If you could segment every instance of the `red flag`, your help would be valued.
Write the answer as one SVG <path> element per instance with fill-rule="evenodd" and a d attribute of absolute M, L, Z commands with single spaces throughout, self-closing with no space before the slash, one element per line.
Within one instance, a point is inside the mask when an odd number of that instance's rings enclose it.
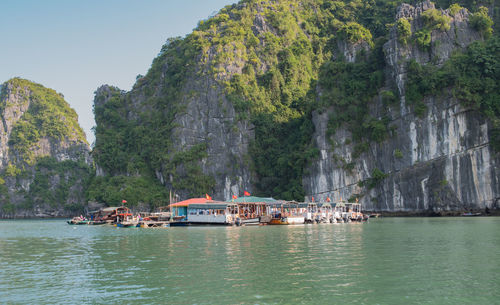
<path fill-rule="evenodd" d="M 331 200 L 328 196 L 326 199 L 327 202 L 330 202 Z"/>
<path fill-rule="evenodd" d="M 126 200 L 122 200 L 122 203 L 127 203 L 127 201 Z"/>
<path fill-rule="evenodd" d="M 249 192 L 245 191 L 244 192 L 244 196 L 250 196 L 251 194 Z"/>
<path fill-rule="evenodd" d="M 236 195 L 232 195 L 232 199 L 237 199 L 238 197 Z"/>
<path fill-rule="evenodd" d="M 312 202 L 314 202 L 314 197 L 312 195 Z"/>
<path fill-rule="evenodd" d="M 208 200 L 212 200 L 212 197 L 207 194 L 206 195 L 206 199 Z"/>

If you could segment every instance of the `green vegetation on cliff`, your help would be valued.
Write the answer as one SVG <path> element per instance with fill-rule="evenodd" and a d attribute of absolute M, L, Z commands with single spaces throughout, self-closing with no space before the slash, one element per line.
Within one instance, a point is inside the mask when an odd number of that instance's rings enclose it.
<path fill-rule="evenodd" d="M 376 55 L 355 64 L 332 60 L 333 55 L 339 53 L 337 44 L 346 41 L 351 44 L 365 43 L 373 47 L 373 34 L 380 36 L 386 33 L 385 24 L 391 20 L 398 2 L 372 1 L 310 1 L 273 1 L 262 3 L 258 1 L 244 1 L 239 5 L 227 6 L 213 18 L 200 24 L 193 34 L 200 37 L 204 50 L 216 49 L 217 55 L 211 63 L 215 77 L 222 80 L 230 99 L 242 118 L 250 120 L 255 127 L 255 139 L 251 144 L 250 153 L 255 174 L 256 194 L 287 199 L 302 200 L 305 194 L 302 187 L 303 171 L 309 159 L 317 157 L 317 149 L 312 147 L 311 137 L 314 130 L 311 120 L 311 112 L 317 108 L 318 83 L 328 97 L 322 99 L 321 105 L 328 106 L 348 101 L 342 101 L 357 84 L 360 96 L 366 87 L 380 87 L 382 79 L 380 64 L 383 60 L 380 42 L 377 46 Z M 378 120 L 372 119 L 366 127 L 375 138 L 382 138 L 378 131 Z M 229 75 L 225 69 L 233 63 L 239 64 L 242 72 Z M 355 119 L 362 119 L 367 109 L 360 110 L 364 97 L 359 101 L 357 96 L 350 99 L 361 105 L 357 108 L 364 114 L 357 115 Z M 378 70 L 377 74 L 365 76 L 362 72 Z M 332 88 L 335 83 L 342 88 L 343 94 Z M 352 82 L 344 81 L 343 76 L 350 78 Z M 331 78 L 321 77 L 330 74 Z M 363 80 L 356 79 L 360 74 Z M 358 70 L 359 74 L 350 72 Z"/>
<path fill-rule="evenodd" d="M 493 37 L 485 42 L 477 42 L 470 45 L 464 53 L 455 54 L 440 68 L 429 65 L 423 66 L 411 61 L 408 68 L 407 98 L 410 103 L 417 104 L 422 103 L 424 96 L 439 95 L 441 91 L 451 87 L 452 95 L 465 105 L 484 114 L 492 123 L 492 129 L 490 130 L 491 144 L 496 150 L 500 152 L 500 37 Z"/>
<path fill-rule="evenodd" d="M 189 83 L 216 81 L 234 107 L 240 120 L 247 120 L 254 125 L 255 139 L 251 142 L 249 151 L 257 195 L 273 196 L 285 199 L 303 200 L 302 177 L 308 161 L 319 154 L 310 141 L 314 130 L 311 120 L 313 111 L 334 109 L 329 124 L 330 134 L 342 126 L 350 131 L 355 142 L 355 155 L 359 155 L 369 147 L 369 142 L 383 142 L 392 132 L 388 117 L 373 117 L 369 112 L 369 106 L 378 98 L 389 105 L 399 98 L 385 81 L 385 62 L 382 48 L 394 19 L 396 7 L 404 1 L 370 0 L 329 1 L 325 0 L 282 1 L 260 1 L 246 0 L 234 5 L 227 6 L 214 16 L 201 22 L 193 32 L 185 37 L 168 40 L 144 77 L 139 77 L 132 91 L 124 93 L 112 88 L 109 96 L 101 92 L 97 94 L 94 110 L 97 122 L 94 155 L 96 162 L 106 176 L 95 179 L 89 192 L 89 198 L 110 203 L 123 199 L 131 185 L 135 185 L 139 191 L 153 195 L 135 200 L 130 204 L 147 203 L 153 205 L 164 204 L 153 198 L 160 198 L 165 191 L 159 180 L 175 189 L 185 189 L 192 197 L 212 192 L 216 179 L 201 172 L 201 162 L 206 156 L 206 145 L 197 145 L 178 151 L 174 150 L 176 118 L 180 116 L 193 95 L 197 94 L 185 86 Z M 412 35 L 410 21 L 402 18 L 396 22 L 400 41 L 404 43 L 416 43 L 425 49 L 430 46 L 431 30 L 449 30 L 451 20 L 439 10 L 429 10 L 424 14 L 425 28 Z M 348 62 L 344 57 L 345 47 L 357 48 L 356 61 Z M 480 15 L 477 22 L 478 29 L 483 29 L 484 23 Z M 459 2 L 472 10 L 476 4 Z M 449 8 L 456 13 L 461 7 L 456 5 Z M 440 7 L 446 7 L 453 3 L 440 2 Z M 140 181 L 158 181 L 148 185 Z M 105 191 L 107 195 L 103 196 L 95 190 Z"/>
<path fill-rule="evenodd" d="M 53 90 L 27 80 L 19 78 L 14 78 L 5 83 L 4 86 L 12 86 L 14 93 L 20 97 L 19 104 L 30 104 L 27 110 L 16 123 L 13 128 L 9 140 L 9 146 L 14 150 L 18 152 L 21 159 L 16 162 L 25 162 L 33 166 L 35 159 L 34 151 L 40 139 L 45 138 L 49 138 L 60 141 L 66 139 L 87 143 L 84 133 L 78 123 L 78 117 L 76 113 L 69 105 L 60 94 Z M 0 112 L 9 106 L 5 95 L 0 101 Z"/>
<path fill-rule="evenodd" d="M 4 161 L 6 165 L 0 169 L 0 212 L 11 216 L 18 210 L 31 211 L 37 206 L 43 208 L 73 212 L 82 211 L 84 203 L 84 191 L 92 170 L 90 166 L 86 164 L 87 144 L 84 133 L 78 123 L 78 118 L 76 113 L 64 99 L 62 95 L 53 90 L 27 80 L 19 78 L 15 78 L 3 83 L 0 99 L 0 112 L 2 119 L 4 133 L 0 134 L 9 146 L 0 148 L 4 153 Z M 52 154 L 57 152 L 65 154 L 64 161 L 58 162 Z"/>

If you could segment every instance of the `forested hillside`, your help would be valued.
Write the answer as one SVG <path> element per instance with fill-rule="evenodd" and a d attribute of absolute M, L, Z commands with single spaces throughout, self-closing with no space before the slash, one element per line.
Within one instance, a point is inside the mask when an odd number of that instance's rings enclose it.
<path fill-rule="evenodd" d="M 112 204 L 124 198 L 132 205 L 143 204 L 157 206 L 166 204 L 171 190 L 183 198 L 211 194 L 217 199 L 228 199 L 247 190 L 257 194 L 283 199 L 304 200 L 305 196 L 360 199 L 371 202 L 372 209 L 422 209 L 417 206 L 387 206 L 387 186 L 382 185 L 394 170 L 374 161 L 383 159 L 380 153 L 392 156 L 388 163 L 404 160 L 415 152 L 406 145 L 396 145 L 410 121 L 418 125 L 431 111 L 432 105 L 445 104 L 452 98 L 478 118 L 487 130 L 485 143 L 493 155 L 484 164 L 494 176 L 499 145 L 500 111 L 498 95 L 499 73 L 498 2 L 448 2 L 402 5 L 404 1 L 335 1 L 317 0 L 283 1 L 243 1 L 220 10 L 215 16 L 203 21 L 186 37 L 168 39 L 145 76 L 138 75 L 136 84 L 129 93 L 107 85 L 97 89 L 94 103 L 96 142 L 93 154 L 98 169 L 87 194 L 89 200 Z M 398 171 L 424 161 L 420 156 L 401 163 Z M 495 185 L 482 202 L 491 205 L 499 192 Z M 448 179 L 443 188 L 449 197 L 458 191 Z M 462 199 L 457 199 L 455 209 L 463 207 Z M 403 117 L 409 120 L 403 124 L 398 120 Z M 441 157 L 452 153 L 442 150 Z M 414 193 L 409 198 L 424 195 Z"/>
<path fill-rule="evenodd" d="M 2 121 L 0 132 L 0 217 L 64 216 L 82 212 L 85 205 L 85 188 L 92 173 L 90 151 L 83 131 L 79 125 L 76 112 L 70 108 L 62 95 L 51 89 L 24 79 L 14 78 L 1 85 L 0 104 L 0 114 Z"/>

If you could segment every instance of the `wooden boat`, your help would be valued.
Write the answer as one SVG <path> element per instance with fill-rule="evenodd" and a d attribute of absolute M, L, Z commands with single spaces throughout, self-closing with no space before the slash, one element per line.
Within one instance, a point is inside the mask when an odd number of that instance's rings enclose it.
<path fill-rule="evenodd" d="M 275 217 L 277 218 L 272 218 L 270 222 L 268 223 L 271 225 L 288 225 L 288 222 L 287 222 L 285 217 L 281 218 L 283 217 Z"/>
<path fill-rule="evenodd" d="M 240 218 L 239 224 L 242 225 L 248 226 L 249 225 L 260 225 L 260 217 L 253 217 L 249 218 Z"/>
<path fill-rule="evenodd" d="M 169 223 L 171 227 L 188 226 L 191 224 L 187 221 L 186 216 L 182 216 L 180 217 L 174 217 L 170 223 Z"/>
<path fill-rule="evenodd" d="M 170 222 L 160 221 L 155 221 L 147 220 L 145 221 L 141 221 L 139 225 L 142 228 L 163 228 L 170 227 Z"/>
<path fill-rule="evenodd" d="M 95 225 L 106 224 L 113 224 L 117 223 L 121 216 L 122 218 L 124 214 L 129 214 L 130 210 L 124 206 L 120 206 L 118 207 L 107 207 L 96 211 L 88 212 L 91 216 L 91 220 L 93 220 Z"/>
<path fill-rule="evenodd" d="M 67 221 L 68 224 L 73 225 L 99 225 L 106 224 L 106 222 L 102 220 L 89 220 L 85 218 L 79 217 L 75 217 L 72 219 Z"/>
<path fill-rule="evenodd" d="M 238 202 L 238 217 L 239 219 L 238 224 L 247 226 L 250 225 L 261 225 L 261 218 L 263 222 L 264 221 L 268 220 L 267 217 L 262 217 L 267 215 L 266 212 L 266 203 L 262 202 Z"/>
<path fill-rule="evenodd" d="M 138 222 L 128 221 L 124 221 L 126 222 L 120 222 L 115 224 L 116 227 L 122 227 L 126 228 L 131 227 L 136 227 L 138 226 Z"/>
<path fill-rule="evenodd" d="M 272 218 L 269 224 L 272 225 L 291 225 L 304 224 L 305 222 L 305 220 L 303 216 L 284 216 L 286 217 Z"/>
<path fill-rule="evenodd" d="M 235 224 L 242 225 L 263 225 L 268 224 L 271 220 L 271 215 L 268 211 L 267 206 L 270 204 L 277 203 L 278 201 L 272 198 L 261 197 L 251 196 L 243 196 L 245 197 L 240 197 L 233 200 L 238 206 L 238 218 Z"/>
<path fill-rule="evenodd" d="M 68 224 L 73 225 L 87 225 L 91 222 L 89 220 L 83 219 L 79 217 L 75 217 L 72 219 L 67 221 Z"/>
<path fill-rule="evenodd" d="M 139 217 L 135 217 L 130 213 L 123 213 L 118 215 L 116 224 L 114 225 L 117 227 L 137 227 L 139 224 Z"/>

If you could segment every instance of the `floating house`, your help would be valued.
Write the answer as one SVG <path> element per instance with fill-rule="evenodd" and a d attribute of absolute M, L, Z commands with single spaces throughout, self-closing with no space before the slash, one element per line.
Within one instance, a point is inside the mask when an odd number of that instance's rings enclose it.
<path fill-rule="evenodd" d="M 171 226 L 180 226 L 200 224 L 234 224 L 238 216 L 238 205 L 233 203 L 223 202 L 211 200 L 204 198 L 194 198 L 175 203 L 170 205 L 171 214 L 172 216 Z"/>
<path fill-rule="evenodd" d="M 171 226 L 179 226 L 188 225 L 187 217 L 188 215 L 188 206 L 191 204 L 204 204 L 212 200 L 208 200 L 205 198 L 193 198 L 186 200 L 171 204 L 170 203 L 171 219 L 172 217 Z"/>
<path fill-rule="evenodd" d="M 238 205 L 234 203 L 228 202 L 218 202 L 214 201 L 200 204 L 194 203 L 188 205 L 187 210 L 187 220 L 189 224 L 196 225 L 234 225 L 238 217 Z"/>

